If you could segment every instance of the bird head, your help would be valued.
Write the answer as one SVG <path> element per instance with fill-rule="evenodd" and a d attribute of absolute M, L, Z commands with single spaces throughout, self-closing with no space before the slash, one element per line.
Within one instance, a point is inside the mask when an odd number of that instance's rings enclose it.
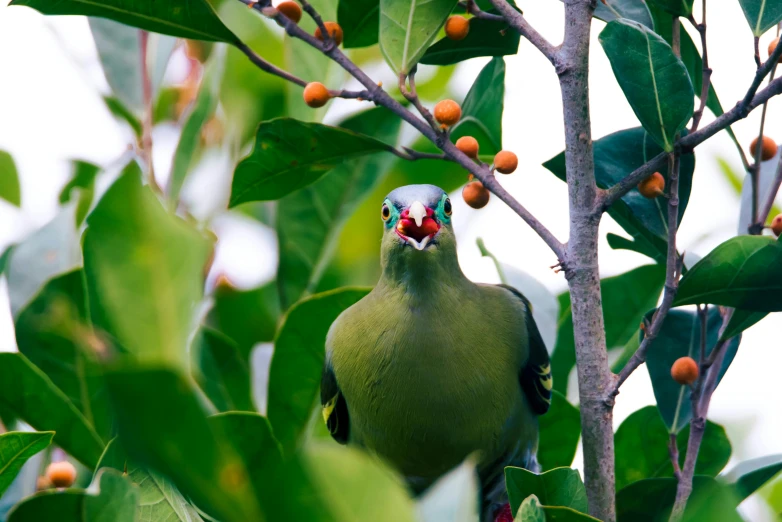
<path fill-rule="evenodd" d="M 410 256 L 414 257 L 431 255 L 436 252 L 446 250 L 455 252 L 455 240 L 451 224 L 452 206 L 447 194 L 441 188 L 431 185 L 409 185 L 395 189 L 384 200 L 381 207 L 381 215 L 384 225 L 383 254 Z"/>

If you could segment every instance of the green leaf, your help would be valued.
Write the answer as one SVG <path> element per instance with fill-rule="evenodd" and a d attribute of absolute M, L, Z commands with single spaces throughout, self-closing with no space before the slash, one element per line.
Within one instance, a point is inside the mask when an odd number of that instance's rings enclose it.
<path fill-rule="evenodd" d="M 513 55 L 517 53 L 521 35 L 516 31 L 509 29 L 507 23 L 475 18 L 471 18 L 469 22 L 469 32 L 463 40 L 455 40 L 445 37 L 433 44 L 420 59 L 420 63 L 434 65 L 452 65 L 472 58 L 488 56 L 497 57 L 508 55 Z"/>
<path fill-rule="evenodd" d="M 79 242 L 79 233 L 77 229 L 75 216 L 76 206 L 71 204 L 62 209 L 51 221 L 16 245 L 8 258 L 6 272 L 12 317 L 15 319 L 41 289 L 47 281 L 56 276 L 70 271 L 83 265 Z"/>
<path fill-rule="evenodd" d="M 104 448 L 104 443 L 81 413 L 41 370 L 36 367 L 21 353 L 0 353 L 0 407 L 9 410 L 38 431 L 55 431 L 54 443 L 89 468 L 94 468 Z"/>
<path fill-rule="evenodd" d="M 648 346 L 646 364 L 652 383 L 659 411 L 670 433 L 677 433 L 688 424 L 691 418 L 691 388 L 674 381 L 670 374 L 673 363 L 679 358 L 687 356 L 699 360 L 701 337 L 701 325 L 696 311 L 675 310 L 668 312 L 658 336 Z M 710 354 L 717 342 L 719 330 L 722 324 L 722 318 L 717 307 L 711 307 L 708 311 L 705 355 Z M 736 354 L 740 339 L 735 337 L 724 349 L 725 355 L 718 379 L 719 382 Z M 650 311 L 646 316 L 650 320 L 654 311 Z"/>
<path fill-rule="evenodd" d="M 47 432 L 8 432 L 0 435 L 0 498 L 2 496 L 28 459 L 50 445 L 55 432 Z"/>
<path fill-rule="evenodd" d="M 286 309 L 301 298 L 315 291 L 327 265 L 332 258 L 344 225 L 360 203 L 383 179 L 394 159 L 390 154 L 366 156 L 345 162 L 314 183 L 283 198 L 277 207 L 277 226 L 280 259 L 277 277 L 282 308 Z M 343 123 L 342 127 L 357 133 L 370 134 L 387 143 L 395 143 L 401 122 L 398 116 L 383 108 L 376 108 L 353 117 Z"/>
<path fill-rule="evenodd" d="M 462 117 L 456 126 L 452 129 L 451 138 L 454 142 L 462 136 L 471 136 L 478 140 L 479 146 L 479 155 L 491 164 L 494 155 L 502 149 L 502 118 L 504 105 L 505 87 L 505 64 L 503 58 L 495 57 L 482 69 L 464 100 L 462 111 Z"/>
<path fill-rule="evenodd" d="M 112 96 L 103 96 L 102 98 L 106 107 L 113 116 L 129 125 L 138 140 L 142 136 L 143 130 L 140 120 L 118 99 Z M 154 123 L 158 122 L 157 112 L 153 119 Z"/>
<path fill-rule="evenodd" d="M 9 259 L 12 252 L 14 248 L 14 245 L 9 245 L 3 252 L 0 256 L 0 275 L 2 275 L 6 268 Z"/>
<path fill-rule="evenodd" d="M 21 5 L 33 8 L 46 15 L 80 15 L 101 17 L 146 30 L 178 37 L 210 41 L 222 41 L 233 44 L 238 42 L 237 38 L 220 20 L 207 0 L 170 0 L 164 3 L 153 0 L 105 0 L 99 3 L 89 0 L 62 0 L 54 3 L 49 0 L 14 0 L 8 5 Z"/>
<path fill-rule="evenodd" d="M 554 469 L 541 474 L 537 474 L 522 468 L 514 467 L 505 467 L 505 474 L 510 504 L 512 513 L 517 512 L 523 500 L 533 494 L 537 496 L 541 503 L 546 506 L 557 506 L 571 508 L 583 513 L 587 511 L 586 489 L 577 470 L 563 467 Z"/>
<path fill-rule="evenodd" d="M 201 388 L 210 400 L 219 411 L 254 411 L 251 388 L 251 376 L 247 358 L 232 340 L 217 331 L 207 328 L 201 328 L 196 336 L 194 347 L 197 363 L 196 380 Z"/>
<path fill-rule="evenodd" d="M 141 42 L 140 31 L 134 27 L 105 18 L 90 17 L 88 21 L 102 67 L 107 81 L 116 98 L 120 102 L 134 114 L 139 114 L 143 111 L 144 103 L 142 92 L 142 71 Z"/>
<path fill-rule="evenodd" d="M 102 438 L 109 439 L 112 423 L 110 408 L 98 356 L 105 352 L 106 348 L 89 325 L 82 270 L 76 270 L 50 280 L 39 294 L 20 314 L 15 323 L 16 340 L 20 351 L 52 381 L 68 398 L 71 403 L 83 414 L 86 421 Z"/>
<path fill-rule="evenodd" d="M 119 439 L 132 459 L 171 478 L 184 494 L 192 498 L 201 507 L 225 522 L 235 522 L 251 520 L 265 521 L 255 498 L 246 467 L 222 434 L 209 423 L 189 382 L 171 370 L 124 366 L 106 372 L 109 391 L 117 413 Z"/>
<path fill-rule="evenodd" d="M 416 519 L 413 513 L 413 504 L 400 477 L 387 467 L 381 461 L 358 449 L 330 444 L 314 444 L 306 449 L 304 458 L 308 465 L 309 471 L 317 488 L 321 490 L 337 520 L 344 522 L 363 522 L 369 520 L 376 522 L 412 522 Z"/>
<path fill-rule="evenodd" d="M 633 413 L 623 421 L 615 435 L 616 479 L 616 486 L 618 490 L 636 481 L 648 478 L 673 476 L 673 469 L 668 450 L 670 436 L 656 406 L 647 406 Z M 701 475 L 716 476 L 729 461 L 732 449 L 723 427 L 708 420 L 697 459 L 695 473 Z M 683 466 L 689 435 L 689 427 L 678 433 L 677 444 L 680 454 L 680 465 Z"/>
<path fill-rule="evenodd" d="M 336 290 L 314 295 L 299 302 L 289 310 L 277 335 L 269 376 L 268 415 L 276 437 L 287 455 L 299 446 L 315 404 L 325 356 L 325 343 L 326 335 L 332 323 L 342 312 L 365 296 L 370 289 L 341 288 Z"/>
<path fill-rule="evenodd" d="M 619 491 L 616 498 L 617 522 L 661 522 L 668 521 L 676 495 L 677 483 L 676 478 L 653 478 L 635 482 Z M 743 520 L 735 510 L 735 500 L 730 489 L 722 485 L 713 478 L 695 475 L 693 482 L 693 490 L 684 513 L 683 522 L 739 522 Z"/>
<path fill-rule="evenodd" d="M 609 22 L 601 33 L 599 39 L 610 61 L 617 80 L 633 110 L 643 126 L 665 151 L 672 151 L 675 137 L 685 126 L 694 111 L 694 91 L 687 71 L 683 63 L 674 54 L 670 46 L 659 36 L 643 25 L 623 19 Z"/>
<path fill-rule="evenodd" d="M 782 3 L 774 0 L 739 0 L 745 16 L 754 36 L 759 37 L 779 22 L 782 18 Z"/>
<path fill-rule="evenodd" d="M 0 198 L 18 207 L 21 205 L 21 196 L 19 179 L 17 169 L 14 161 L 11 155 L 7 152 L 0 150 Z"/>
<path fill-rule="evenodd" d="M 278 118 L 261 124 L 258 129 L 255 145 L 251 154 L 240 162 L 234 173 L 230 202 L 230 207 L 249 201 L 261 201 L 279 199 L 288 194 L 312 183 L 349 157 L 389 150 L 389 145 L 373 138 L 344 129 L 316 123 L 307 123 L 287 118 Z"/>
<path fill-rule="evenodd" d="M 737 308 L 744 310 L 761 312 L 782 311 L 782 243 L 770 237 L 764 236 L 738 236 L 723 242 L 692 267 L 681 279 L 674 306 L 708 303 Z"/>
<path fill-rule="evenodd" d="M 763 319 L 768 315 L 768 312 L 755 312 L 735 309 L 725 329 L 720 337 L 720 340 L 726 340 L 734 337 Z"/>
<path fill-rule="evenodd" d="M 693 6 L 694 0 L 649 0 L 670 14 L 686 18 L 691 15 Z"/>
<path fill-rule="evenodd" d="M 422 57 L 453 9 L 457 5 L 457 0 L 380 0 L 380 16 L 379 35 L 380 49 L 386 61 L 395 73 L 407 75 Z"/>
<path fill-rule="evenodd" d="M 93 200 L 95 189 L 95 179 L 102 169 L 98 166 L 81 160 L 74 160 L 72 163 L 72 174 L 71 178 L 62 189 L 59 195 L 59 202 L 62 204 L 68 203 L 74 196 L 73 194 L 75 190 L 78 198 L 75 218 L 77 226 L 81 225 L 90 209 Z"/>
<path fill-rule="evenodd" d="M 571 466 L 575 456 L 581 432 L 580 412 L 578 408 L 570 404 L 560 392 L 553 390 L 551 407 L 546 414 L 538 418 L 539 428 L 539 441 L 537 457 L 543 471 L 547 471 L 554 468 Z"/>
<path fill-rule="evenodd" d="M 337 21 L 341 27 L 351 29 L 344 34 L 343 47 L 348 48 L 366 47 L 378 43 L 380 5 L 378 0 L 339 0 L 337 15 Z"/>
<path fill-rule="evenodd" d="M 276 280 L 257 288 L 246 290 L 241 290 L 225 285 L 218 285 L 214 294 L 214 305 L 207 318 L 207 323 L 233 340 L 237 345 L 244 359 L 248 359 L 253 346 L 262 342 L 271 342 L 274 338 L 278 320 L 281 315 Z"/>
<path fill-rule="evenodd" d="M 667 198 L 646 199 L 636 190 L 631 190 L 609 208 L 607 213 L 635 239 L 634 244 L 628 241 L 617 243 L 618 236 L 612 236 L 608 241 L 615 247 L 626 248 L 646 254 L 661 263 L 665 261 L 667 250 Z M 615 184 L 662 151 L 642 128 L 632 128 L 613 133 L 594 142 L 595 177 L 598 187 L 605 189 Z M 682 220 L 689 200 L 695 163 L 694 155 L 688 154 L 681 156 L 679 178 L 679 223 Z M 564 151 L 543 165 L 562 180 L 566 179 Z M 668 182 L 667 171 L 662 173 Z"/>
<path fill-rule="evenodd" d="M 655 27 L 649 8 L 644 0 L 606 0 L 606 3 L 600 2 L 597 4 L 594 12 L 594 16 L 599 19 L 608 22 L 623 18 L 632 20 L 641 24 L 651 29 Z"/>
<path fill-rule="evenodd" d="M 637 334 L 643 315 L 651 308 L 655 307 L 664 283 L 665 267 L 660 265 L 646 265 L 617 276 L 601 279 L 601 290 L 606 332 L 606 340 L 608 349 L 624 345 L 630 337 Z M 575 347 L 570 299 L 569 292 L 559 295 L 560 315 L 557 343 L 552 354 L 552 368 L 554 389 L 566 395 L 569 373 L 575 365 Z"/>
<path fill-rule="evenodd" d="M 742 462 L 737 465 L 729 472 L 721 476 L 720 479 L 731 486 L 736 496 L 737 502 L 740 502 L 747 498 L 775 476 L 782 470 L 782 455 L 778 454 L 753 459 Z"/>
<path fill-rule="evenodd" d="M 514 522 L 546 522 L 546 514 L 538 499 L 535 495 L 529 495 L 522 503 L 514 519 Z"/>
<path fill-rule="evenodd" d="M 83 244 L 85 272 L 92 319 L 95 325 L 113 336 L 125 350 L 140 360 L 164 362 L 186 366 L 188 341 L 203 292 L 203 271 L 209 251 L 208 240 L 176 216 L 168 214 L 147 186 L 142 186 L 139 166 L 133 161 L 124 170 L 120 177 L 108 190 L 88 218 Z"/>
<path fill-rule="evenodd" d="M 218 104 L 219 88 L 223 75 L 225 60 L 225 47 L 219 46 L 211 55 L 204 72 L 204 76 L 196 98 L 191 109 L 186 118 L 174 156 L 167 188 L 168 199 L 175 208 L 186 178 L 195 163 L 196 153 L 199 145 L 202 129 L 209 119 L 213 117 Z"/>
<path fill-rule="evenodd" d="M 69 522 L 136 522 L 137 506 L 139 499 L 139 491 L 121 472 L 106 468 L 94 479 L 100 485 L 96 495 L 83 490 L 69 489 L 62 492 L 51 490 L 32 496 L 20 503 L 9 513 L 8 522 L 19 522 L 59 520 L 65 520 Z"/>

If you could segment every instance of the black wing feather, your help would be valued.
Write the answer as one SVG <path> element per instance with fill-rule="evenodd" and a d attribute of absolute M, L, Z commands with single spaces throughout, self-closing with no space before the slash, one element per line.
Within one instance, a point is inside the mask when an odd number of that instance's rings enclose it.
<path fill-rule="evenodd" d="M 550 365 L 550 358 L 548 352 L 532 315 L 532 308 L 529 300 L 515 288 L 504 284 L 499 285 L 512 293 L 525 304 L 525 317 L 529 340 L 529 355 L 527 363 L 519 374 L 520 384 L 534 412 L 540 415 L 545 414 L 549 409 L 551 402 L 553 383 Z"/>
<path fill-rule="evenodd" d="M 333 438 L 340 444 L 345 444 L 348 442 L 350 427 L 349 415 L 345 399 L 338 386 L 332 367 L 327 359 L 324 366 L 321 383 L 321 401 L 323 418 Z"/>

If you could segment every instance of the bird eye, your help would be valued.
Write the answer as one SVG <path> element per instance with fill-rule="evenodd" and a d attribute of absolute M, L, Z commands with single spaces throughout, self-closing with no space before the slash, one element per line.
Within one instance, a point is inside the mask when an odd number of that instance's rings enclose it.
<path fill-rule="evenodd" d="M 384 204 L 383 205 L 381 209 L 381 216 L 383 220 L 383 221 L 387 221 L 390 217 L 391 213 L 389 208 L 388 205 Z"/>
<path fill-rule="evenodd" d="M 451 216 L 452 212 L 452 206 L 451 202 L 449 198 L 446 198 L 446 199 L 443 205 L 443 209 L 446 216 Z"/>

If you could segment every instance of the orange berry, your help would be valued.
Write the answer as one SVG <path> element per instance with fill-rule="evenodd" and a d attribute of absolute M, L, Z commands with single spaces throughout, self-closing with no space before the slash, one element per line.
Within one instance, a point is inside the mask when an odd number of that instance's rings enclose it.
<path fill-rule="evenodd" d="M 286 0 L 277 5 L 276 9 L 282 13 L 288 18 L 292 21 L 297 24 L 301 20 L 302 14 L 302 10 L 300 6 L 295 2 L 290 0 Z"/>
<path fill-rule="evenodd" d="M 778 237 L 782 234 L 782 214 L 779 214 L 773 219 L 770 227 L 774 234 Z"/>
<path fill-rule="evenodd" d="M 490 193 L 488 189 L 486 189 L 480 181 L 475 180 L 467 183 L 463 189 L 462 194 L 464 200 L 469 206 L 475 209 L 479 209 L 485 207 L 488 203 L 490 197 Z"/>
<path fill-rule="evenodd" d="M 306 85 L 303 92 L 303 97 L 305 102 L 309 107 L 316 108 L 324 107 L 331 97 L 327 88 L 322 83 L 316 82 L 311 82 Z"/>
<path fill-rule="evenodd" d="M 449 39 L 457 41 L 465 38 L 469 31 L 469 25 L 470 23 L 468 19 L 460 15 L 456 15 L 448 18 L 445 24 L 445 31 L 446 35 Z"/>
<path fill-rule="evenodd" d="M 764 135 L 762 138 L 761 161 L 765 161 L 770 159 L 774 157 L 777 151 L 777 145 L 773 139 L 769 137 Z M 757 149 L 757 138 L 754 138 L 750 145 L 750 152 L 754 159 Z"/>
<path fill-rule="evenodd" d="M 434 108 L 434 118 L 441 124 L 447 126 L 451 126 L 458 122 L 461 116 L 461 109 L 458 103 L 450 99 L 446 99 L 437 103 Z"/>
<path fill-rule="evenodd" d="M 780 38 L 778 37 L 777 37 L 770 42 L 768 46 L 768 56 L 770 57 L 779 42 Z M 779 60 L 778 58 L 778 63 L 782 63 L 782 56 L 780 56 Z"/>
<path fill-rule="evenodd" d="M 691 385 L 697 380 L 699 373 L 699 369 L 698 365 L 694 359 L 688 356 L 677 359 L 671 367 L 671 377 L 678 383 L 684 385 Z"/>
<path fill-rule="evenodd" d="M 36 491 L 41 491 L 49 489 L 53 487 L 51 480 L 45 475 L 43 475 L 36 478 Z"/>
<path fill-rule="evenodd" d="M 339 24 L 335 22 L 324 22 L 324 25 L 331 38 L 337 46 L 341 45 L 343 38 L 343 31 Z M 314 36 L 318 39 L 323 41 L 324 39 L 319 26 L 315 31 Z"/>
<path fill-rule="evenodd" d="M 470 136 L 465 136 L 458 139 L 455 144 L 456 148 L 458 149 L 466 155 L 471 158 L 476 159 L 478 155 L 479 150 L 479 146 L 478 142 L 474 137 Z"/>
<path fill-rule="evenodd" d="M 495 155 L 494 160 L 494 166 L 495 170 L 503 174 L 509 174 L 515 171 L 518 165 L 518 158 L 514 152 L 502 150 Z"/>
<path fill-rule="evenodd" d="M 46 476 L 54 487 L 65 488 L 72 486 L 76 478 L 76 469 L 70 462 L 66 461 L 52 462 L 46 469 Z"/>
<path fill-rule="evenodd" d="M 665 179 L 662 174 L 656 172 L 639 183 L 638 188 L 639 192 L 646 198 L 653 199 L 664 194 L 665 183 Z"/>

